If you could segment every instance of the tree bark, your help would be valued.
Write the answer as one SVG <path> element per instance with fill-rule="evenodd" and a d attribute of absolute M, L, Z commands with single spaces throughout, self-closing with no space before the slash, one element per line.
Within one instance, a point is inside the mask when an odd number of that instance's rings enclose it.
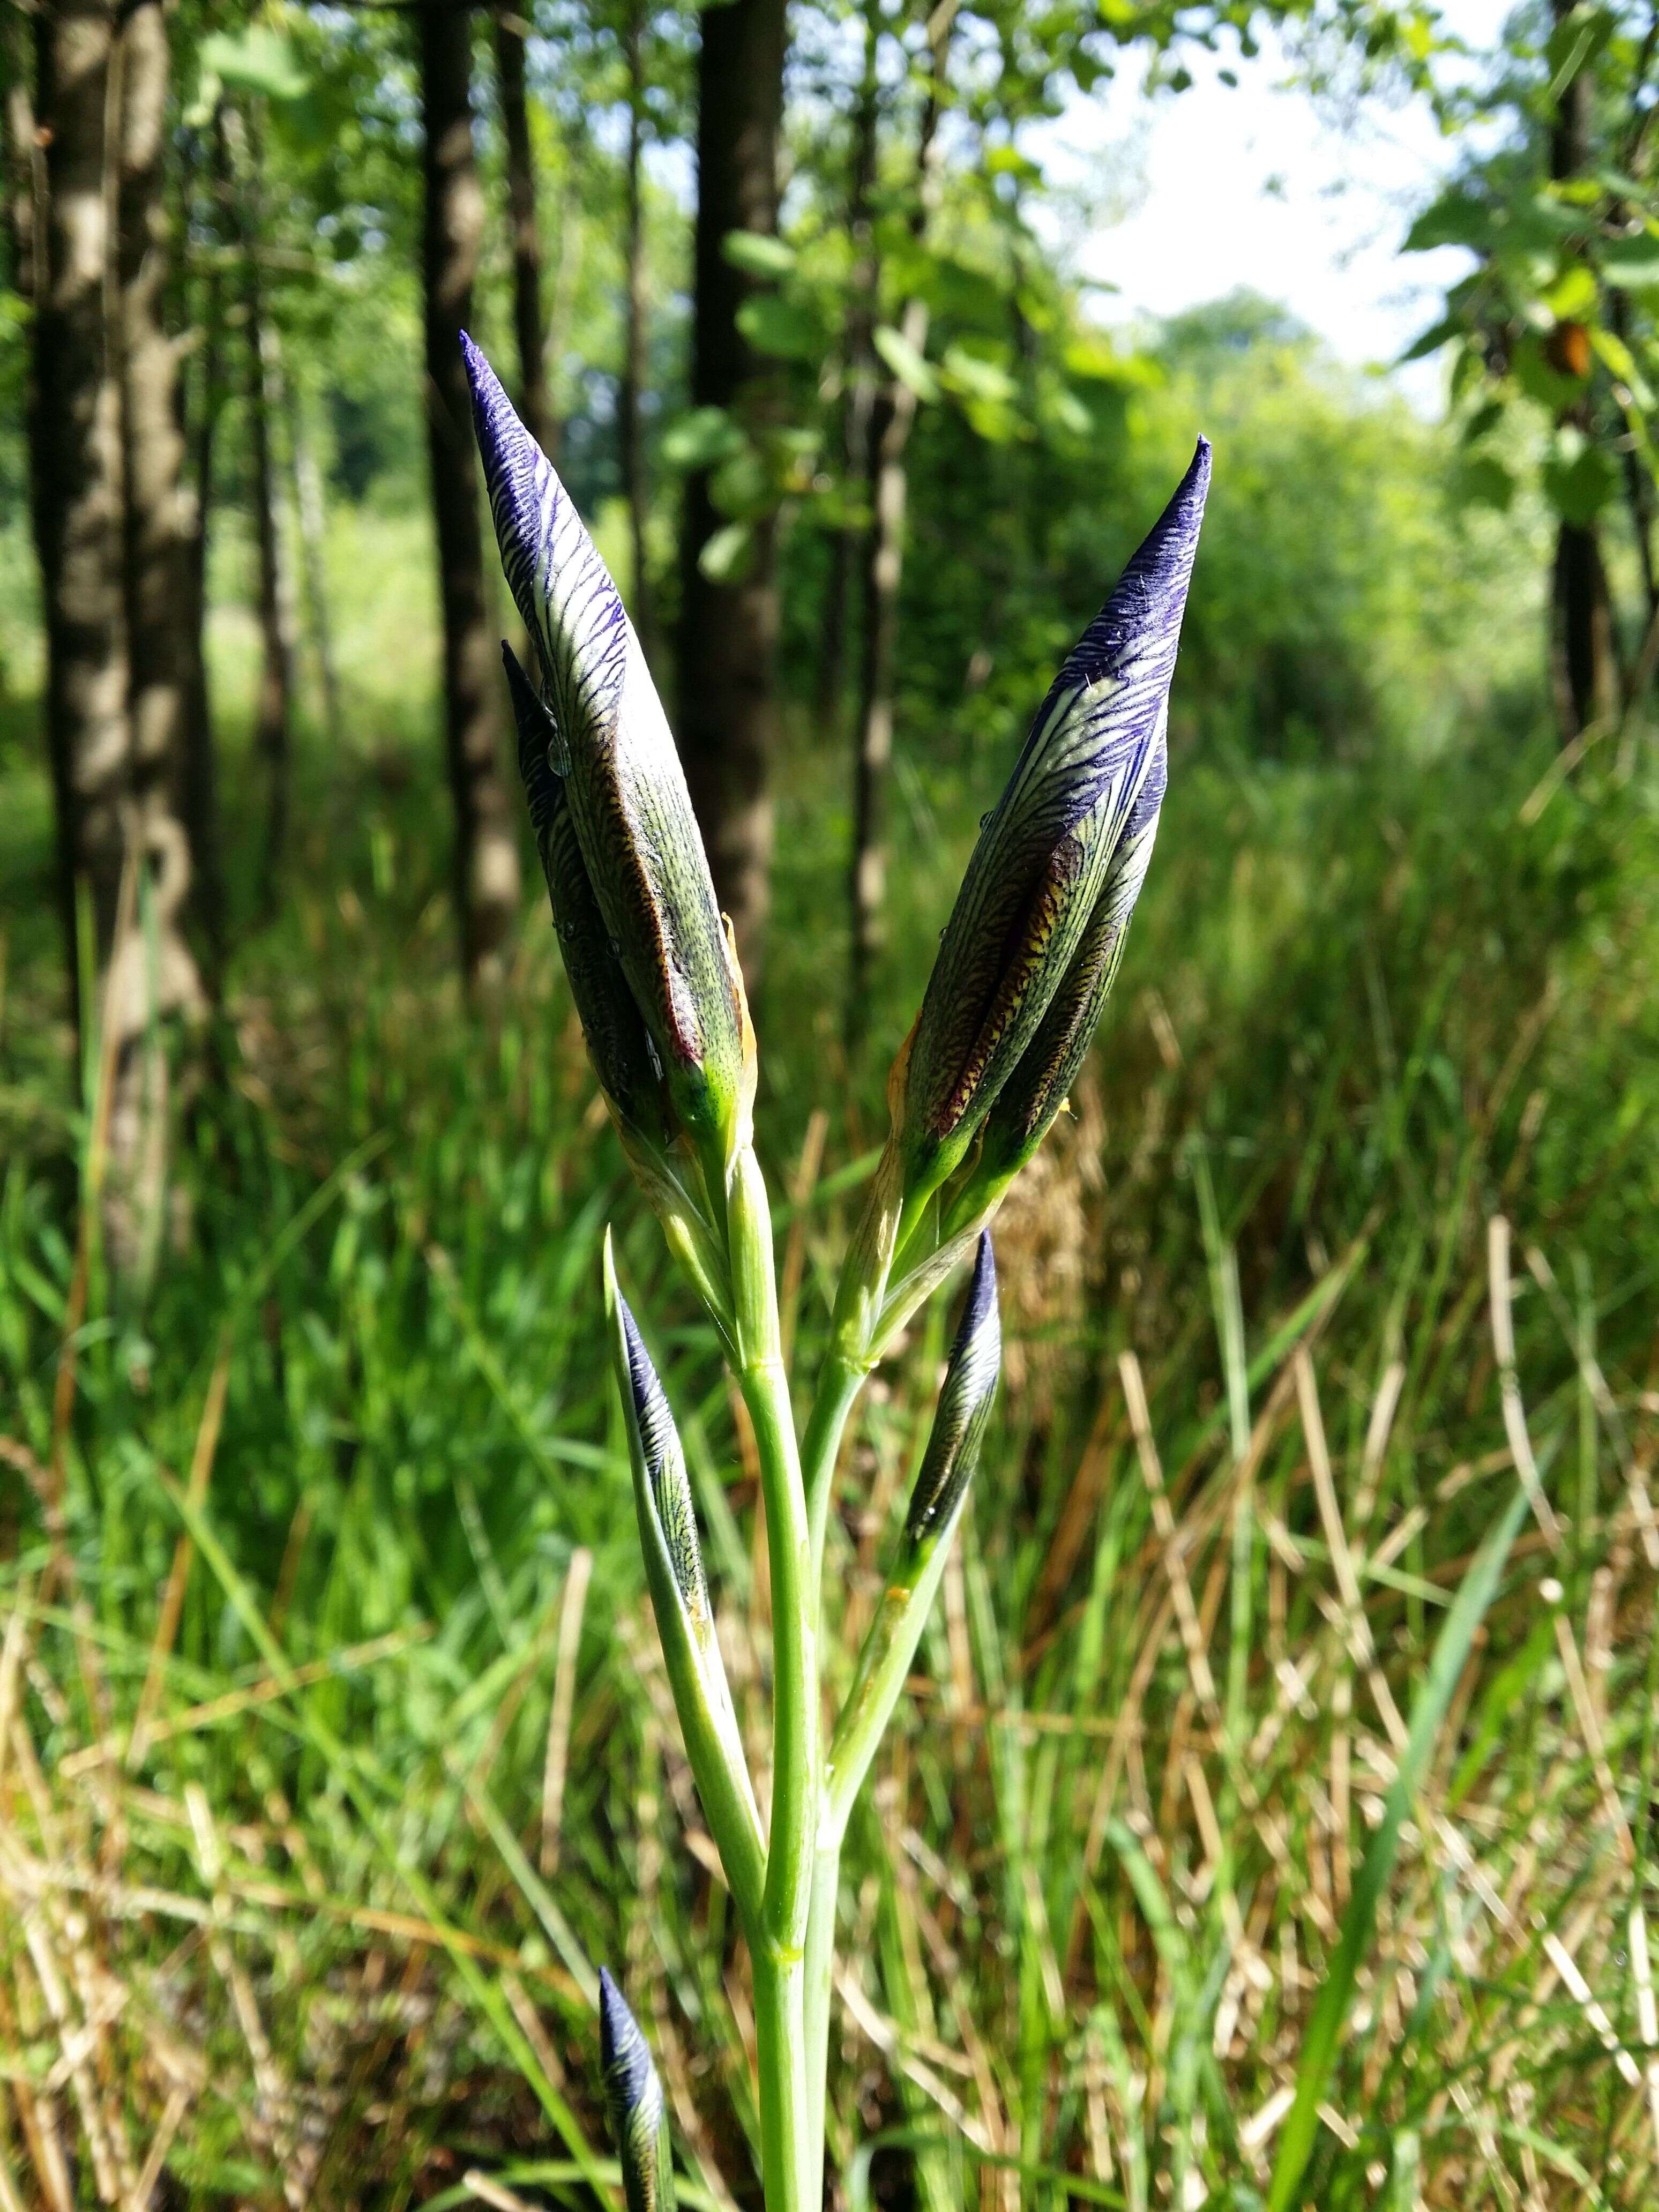
<path fill-rule="evenodd" d="M 419 10 L 425 193 L 423 251 L 427 397 L 432 486 L 442 606 L 444 696 L 448 769 L 455 813 L 453 880 L 468 986 L 489 988 L 496 980 L 520 893 L 518 843 L 501 773 L 496 708 L 499 679 L 485 581 L 469 392 L 458 339 L 470 319 L 484 210 L 476 167 L 471 98 L 471 21 L 465 9 L 429 0 Z"/>
<path fill-rule="evenodd" d="M 112 0 L 64 0 L 37 15 L 37 121 L 45 136 L 45 216 L 37 235 L 32 454 L 34 521 L 43 582 L 47 656 L 46 720 L 56 802 L 58 892 L 76 1024 L 90 1012 L 80 1004 L 82 969 L 104 955 L 112 933 L 127 840 L 124 812 L 131 762 L 127 641 L 121 558 L 122 505 L 119 385 L 109 337 L 106 293 L 111 271 L 109 134 L 116 11 Z M 77 884 L 88 886 L 96 947 L 81 945 Z"/>
<path fill-rule="evenodd" d="M 862 562 L 863 625 L 854 772 L 854 834 L 851 874 L 852 945 L 848 1011 L 848 1040 L 856 1043 L 861 1033 L 873 968 L 883 945 L 886 870 L 886 800 L 893 741 L 893 682 L 908 486 L 905 453 L 915 413 L 916 396 L 909 386 L 893 377 L 878 394 L 870 424 L 867 459 L 870 515 Z M 909 227 L 916 240 L 923 237 L 939 188 L 938 129 L 956 0 L 940 0 L 927 20 L 931 73 L 918 138 L 915 193 Z M 926 301 L 912 296 L 903 309 L 901 328 L 906 344 L 919 356 L 925 349 L 930 318 Z"/>
<path fill-rule="evenodd" d="M 9 5 L 0 8 L 0 69 L 4 71 L 4 95 L 0 100 L 0 156 L 3 161 L 5 219 L 12 289 L 26 301 L 33 301 L 37 214 L 43 181 L 41 151 L 37 137 L 33 87 L 33 76 L 27 21 L 21 8 Z"/>
<path fill-rule="evenodd" d="M 848 201 L 848 230 L 856 256 L 844 338 L 842 416 L 843 449 L 848 478 L 867 478 L 869 431 L 875 381 L 871 337 L 874 323 L 878 272 L 874 251 L 870 203 L 875 176 L 879 118 L 878 61 L 882 18 L 874 0 L 866 4 L 864 69 L 854 124 Z M 815 720 L 822 734 L 833 735 L 841 720 L 849 583 L 859 534 L 850 521 L 842 521 L 830 533 L 830 562 L 821 626 Z"/>
<path fill-rule="evenodd" d="M 158 1010 L 164 1014 L 204 1012 L 205 994 L 185 931 L 194 870 L 185 801 L 187 717 L 191 658 L 191 519 L 186 486 L 176 346 L 163 325 L 168 242 L 163 181 L 170 52 L 161 0 L 137 0 L 121 33 L 121 115 L 118 266 L 125 512 L 125 554 L 131 755 L 132 835 L 145 864 L 152 908 L 146 925 L 155 962 Z"/>
<path fill-rule="evenodd" d="M 552 410 L 546 369 L 547 327 L 542 304 L 543 255 L 538 219 L 537 174 L 526 91 L 526 37 L 524 23 L 509 1 L 495 10 L 493 20 L 499 96 L 504 141 L 514 274 L 514 319 L 520 368 L 519 412 L 527 428 L 550 458 L 556 457 L 558 426 Z"/>
<path fill-rule="evenodd" d="M 1596 525 L 1563 520 L 1558 525 L 1551 602 L 1552 678 L 1561 743 L 1571 744 L 1597 719 L 1617 711 L 1619 684 L 1609 592 Z M 1550 171 L 1553 180 L 1565 183 L 1583 173 L 1590 159 L 1593 85 L 1589 68 L 1581 68 L 1559 95 L 1550 133 Z M 1593 428 L 1589 393 L 1561 418 L 1589 434 Z M 1559 27 L 1571 13 L 1575 0 L 1551 0 L 1552 19 Z"/>
<path fill-rule="evenodd" d="M 647 308 L 644 252 L 642 155 L 644 108 L 642 5 L 636 0 L 629 16 L 626 38 L 629 90 L 629 125 L 626 165 L 626 278 L 627 307 L 624 362 L 619 396 L 619 443 L 623 486 L 629 517 L 633 569 L 633 621 L 648 666 L 655 662 L 656 637 L 647 544 L 648 489 L 643 430 L 642 403 L 647 375 L 646 321 Z"/>
<path fill-rule="evenodd" d="M 264 834 L 258 872 L 258 904 L 266 917 L 274 912 L 289 817 L 295 628 L 293 587 L 283 539 L 281 477 L 276 441 L 283 413 L 279 343 L 270 314 L 264 272 L 264 222 L 262 151 L 253 128 L 234 107 L 226 106 L 222 119 L 234 176 L 241 255 L 258 568 L 258 616 L 262 641 L 262 662 L 255 722 L 255 751 L 264 768 L 265 782 Z"/>
<path fill-rule="evenodd" d="M 779 623 L 772 520 L 755 523 L 751 559 L 740 580 L 720 583 L 703 573 L 702 554 L 723 520 L 714 508 L 707 471 L 688 481 L 682 535 L 682 599 L 678 659 L 680 745 L 719 896 L 732 919 L 743 964 L 752 981 L 758 971 L 769 896 L 773 820 L 770 775 L 778 727 L 775 666 Z M 738 328 L 738 312 L 756 287 L 724 257 L 723 240 L 734 230 L 774 235 L 778 218 L 777 147 L 781 114 L 786 0 L 732 0 L 702 14 L 698 73 L 698 195 L 695 248 L 692 401 L 759 420 L 757 384 L 763 368 Z"/>
<path fill-rule="evenodd" d="M 337 754 L 343 731 L 337 670 L 333 647 L 326 569 L 326 502 L 321 472 L 308 432 L 301 394 L 292 380 L 287 382 L 285 398 L 307 624 L 323 705 L 325 729 L 331 755 Z"/>
<path fill-rule="evenodd" d="M 206 652 L 207 564 L 212 520 L 216 436 L 224 397 L 224 279 L 217 253 L 210 256 L 204 279 L 196 408 L 191 434 L 191 504 L 188 587 L 189 664 L 185 715 L 184 811 L 196 866 L 209 988 L 217 997 L 225 951 L 224 876 L 220 846 L 216 762 Z M 234 234 L 228 153 L 222 111 L 212 119 L 208 165 L 208 205 L 215 245 L 222 245 Z"/>

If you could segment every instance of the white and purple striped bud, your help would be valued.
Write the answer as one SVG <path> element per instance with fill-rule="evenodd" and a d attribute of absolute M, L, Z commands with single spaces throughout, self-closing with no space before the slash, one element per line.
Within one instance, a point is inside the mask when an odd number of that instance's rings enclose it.
<path fill-rule="evenodd" d="M 621 2170 L 628 2212 L 673 2212 L 675 2196 L 664 2096 L 646 2039 L 608 1970 L 601 1968 L 599 2000 L 602 2083 L 605 2102 Z"/>
<path fill-rule="evenodd" d="M 991 1234 L 982 1232 L 923 1461 L 912 1492 L 906 1516 L 903 1559 L 895 1581 L 914 1574 L 917 1562 L 953 1528 L 978 1459 L 1000 1370 L 1001 1340 L 995 1264 Z"/>
<path fill-rule="evenodd" d="M 1077 972 L 1079 957 L 1115 876 L 1120 890 L 1135 873 L 1119 862 L 1131 837 L 1145 841 L 1147 793 L 1161 793 L 1167 770 L 1167 704 L 1209 478 L 1210 446 L 1201 439 L 1182 483 L 1128 565 L 1112 596 L 1066 660 L 1037 714 L 1009 783 L 982 829 L 947 927 L 916 1026 L 896 1070 L 896 1129 L 903 1164 L 907 1211 L 939 1188 L 956 1167 L 1037 1037 L 1052 1005 Z M 1075 1030 L 1045 1042 L 1050 1062 L 1063 1065 Z"/>
<path fill-rule="evenodd" d="M 567 975 L 596 1076 L 620 1127 L 658 1152 L 665 1151 L 672 1140 L 673 1115 L 659 1056 L 630 990 L 596 898 L 572 818 L 566 780 L 551 764 L 559 738 L 552 715 L 508 644 L 502 647 L 517 732 L 519 763 Z"/>
<path fill-rule="evenodd" d="M 475 423 L 504 572 L 540 660 L 554 731 L 547 764 L 566 787 L 571 823 L 615 957 L 659 1055 L 677 1116 L 708 1166 L 720 1169 L 746 1138 L 754 1087 L 753 1047 L 739 969 L 720 913 L 679 758 L 650 673 L 614 582 L 555 469 L 521 422 L 481 351 L 463 334 L 461 342 L 473 392 Z"/>

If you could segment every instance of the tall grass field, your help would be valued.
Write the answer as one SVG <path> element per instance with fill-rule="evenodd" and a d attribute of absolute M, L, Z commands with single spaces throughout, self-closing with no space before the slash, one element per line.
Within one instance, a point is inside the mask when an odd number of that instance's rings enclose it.
<path fill-rule="evenodd" d="M 1489 714 L 1438 749 L 1304 766 L 1175 750 L 1158 849 L 1100 1042 L 1065 1118 L 999 1224 L 1006 1381 L 939 1613 L 848 1848 L 831 2041 L 829 2147 L 837 2205 L 949 2211 L 1649 2207 L 1659 2202 L 1659 1928 L 1656 1923 L 1659 1379 L 1659 819 L 1647 740 L 1562 775 L 1548 738 Z M 225 1004 L 180 1111 L 159 1250 L 147 1285 L 112 1279 L 100 1232 L 108 1071 L 68 1032 L 26 654 L 13 655 L 0 783 L 0 2207 L 619 2205 L 597 2081 L 597 1969 L 622 1972 L 659 2057 L 690 2208 L 758 2207 L 748 1966 L 686 1768 L 644 1593 L 599 1290 L 606 1224 L 681 1419 L 739 1717 L 764 1740 L 769 1604 L 752 1438 L 641 1205 L 598 1101 L 544 908 L 529 907 L 500 1006 L 469 1012 L 456 986 L 435 724 L 381 609 L 344 610 L 342 665 L 361 675 L 348 758 L 304 750 L 282 920 L 240 922 Z M 883 1127 L 884 1060 L 843 1051 L 845 752 L 803 725 L 792 736 L 769 964 L 759 983 L 760 1145 L 775 1193 L 785 1338 L 807 1363 Z M 867 1033 L 890 1041 L 908 1024 L 967 852 L 1018 734 L 901 757 L 888 952 Z M 870 1391 L 844 1456 L 829 1579 L 836 1651 L 854 1649 L 921 1451 L 947 1340 L 951 1301 L 930 1309 Z M 234 737 L 251 667 L 246 627 L 221 621 L 216 667 Z M 253 769 L 233 744 L 222 769 L 228 820 L 254 844 Z"/>

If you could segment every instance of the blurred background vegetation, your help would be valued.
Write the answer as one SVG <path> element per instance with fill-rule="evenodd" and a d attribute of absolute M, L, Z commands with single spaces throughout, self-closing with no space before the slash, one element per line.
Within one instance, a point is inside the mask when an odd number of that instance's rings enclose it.
<path fill-rule="evenodd" d="M 751 1448 L 599 1112 L 507 772 L 493 652 L 512 612 L 481 538 L 453 333 L 465 319 L 539 427 L 628 596 L 674 720 L 752 985 L 787 1332 L 810 1358 L 939 926 L 1036 700 L 1206 432 L 1217 465 L 1171 714 L 1170 795 L 1141 911 L 1094 1061 L 999 1230 L 1008 1379 L 946 1601 L 848 1859 L 830 2135 L 837 2205 L 1241 2207 L 1261 2202 L 1319 1991 L 1337 1971 L 1414 1698 L 1451 1594 L 1522 1477 L 1547 1502 L 1516 1544 L 1364 1945 L 1302 2199 L 1324 2206 L 1642 2206 L 1659 2190 L 1659 2042 L 1646 1930 L 1654 1848 L 1659 860 L 1653 766 L 1656 24 L 1634 7 L 1522 7 L 1480 53 L 1417 7 L 823 4 L 236 7 L 204 0 L 1 0 L 9 254 L 0 340 L 0 2205 L 616 2203 L 594 2081 L 596 1965 L 618 1966 L 662 2058 L 690 2204 L 757 2205 L 745 1968 L 684 1766 L 644 1603 L 598 1301 L 599 1238 L 614 1222 L 685 1429 L 738 1704 L 763 1715 L 767 1644 Z M 1041 125 L 1131 66 L 1178 98 L 1195 52 L 1245 70 L 1265 37 L 1326 104 L 1426 103 L 1449 134 L 1449 181 L 1401 244 L 1462 246 L 1463 270 L 1419 350 L 1448 364 L 1443 408 L 1344 363 L 1272 301 L 1240 293 L 1156 325 L 1107 327 L 1078 265 L 1119 184 L 1109 146 L 1083 199 L 1044 176 Z M 877 1383 L 844 1465 L 830 1604 L 863 1619 L 924 1432 L 947 1316 L 936 1310 Z"/>

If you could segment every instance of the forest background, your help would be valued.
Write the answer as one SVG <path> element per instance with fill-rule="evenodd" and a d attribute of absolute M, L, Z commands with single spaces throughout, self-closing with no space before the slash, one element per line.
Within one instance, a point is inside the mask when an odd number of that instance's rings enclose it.
<path fill-rule="evenodd" d="M 455 330 L 480 338 L 595 527 L 668 702 L 756 1006 L 787 1335 L 815 1343 L 902 1035 L 964 859 L 1038 698 L 1206 431 L 1216 472 L 1176 684 L 1162 838 L 1100 1046 L 999 1237 L 1010 1357 L 1002 1404 L 915 1698 L 848 1850 L 830 2133 L 840 2205 L 1273 2203 L 1275 2145 L 1300 2086 L 1320 2116 L 1302 2200 L 1330 2206 L 1650 2204 L 1659 2170 L 1659 2029 L 1649 1957 L 1656 1741 L 1656 775 L 1659 18 L 1634 5 L 1522 7 L 1479 49 L 1425 8 L 1364 0 L 861 4 L 228 6 L 205 0 L 3 0 L 5 261 L 0 364 L 0 2203 L 613 2203 L 593 2069 L 596 1965 L 622 1969 L 664 2064 L 690 2204 L 757 2204 L 744 1976 L 642 1607 L 619 1416 L 605 1379 L 597 1253 L 612 1220 L 685 1424 L 732 1680 L 748 1720 L 764 1714 L 767 1595 L 744 1420 L 664 1271 L 594 1097 L 511 775 L 496 649 L 513 621 L 483 529 Z M 1345 125 L 1419 109 L 1445 134 L 1444 173 L 1402 224 L 1401 251 L 1459 250 L 1408 398 L 1251 293 L 1125 325 L 1097 287 L 1127 185 L 1093 103 L 1116 72 L 1178 101 L 1194 71 L 1275 69 Z M 832 1583 L 856 1626 L 924 1437 L 943 1314 L 878 1382 L 847 1464 Z M 1517 1479 L 1534 1500 L 1404 1822 L 1389 1795 L 1438 1625 Z"/>

